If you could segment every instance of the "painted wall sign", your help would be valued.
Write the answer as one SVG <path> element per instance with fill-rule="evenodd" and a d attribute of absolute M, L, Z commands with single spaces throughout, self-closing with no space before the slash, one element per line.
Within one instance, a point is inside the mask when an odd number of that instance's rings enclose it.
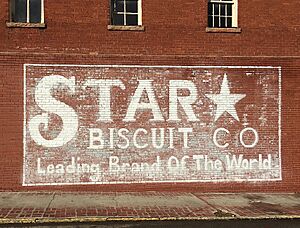
<path fill-rule="evenodd" d="M 99 184 L 165 182 L 262 181 L 281 180 L 280 123 L 281 95 L 281 82 L 280 67 L 226 66 L 219 67 L 211 66 L 126 66 L 48 65 L 26 64 L 24 70 L 24 166 L 23 185 Z"/>

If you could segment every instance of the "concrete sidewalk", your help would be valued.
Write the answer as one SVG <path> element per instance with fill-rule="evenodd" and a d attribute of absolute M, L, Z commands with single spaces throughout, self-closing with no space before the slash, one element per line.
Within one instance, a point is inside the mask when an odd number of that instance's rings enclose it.
<path fill-rule="evenodd" d="M 53 192 L 49 193 L 45 192 L 0 192 L 0 224 L 19 223 L 48 223 L 55 222 L 59 223 L 76 222 L 126 221 L 189 220 L 241 219 L 284 218 L 300 218 L 300 194 L 257 194 L 259 193 L 229 194 L 181 193 L 159 192 L 103 193 L 71 193 Z"/>

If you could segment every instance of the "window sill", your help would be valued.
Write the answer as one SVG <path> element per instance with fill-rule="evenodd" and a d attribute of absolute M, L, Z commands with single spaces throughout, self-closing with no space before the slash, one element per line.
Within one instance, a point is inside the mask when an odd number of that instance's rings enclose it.
<path fill-rule="evenodd" d="M 113 31 L 144 31 L 145 29 L 145 27 L 140 25 L 136 26 L 115 25 L 108 25 L 108 30 Z"/>
<path fill-rule="evenodd" d="M 30 23 L 14 22 L 6 22 L 6 26 L 9 28 L 46 28 L 46 24 L 44 23 Z"/>
<path fill-rule="evenodd" d="M 241 28 L 213 28 L 207 27 L 206 30 L 207 33 L 241 33 Z"/>

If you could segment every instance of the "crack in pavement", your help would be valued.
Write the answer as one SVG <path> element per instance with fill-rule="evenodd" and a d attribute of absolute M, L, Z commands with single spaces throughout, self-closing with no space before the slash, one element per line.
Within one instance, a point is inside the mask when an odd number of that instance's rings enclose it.
<path fill-rule="evenodd" d="M 54 200 L 56 193 L 57 192 L 53 192 L 52 195 L 52 197 L 48 204 L 45 208 L 42 216 L 44 217 L 44 216 L 46 212 L 50 207 L 51 204 Z"/>

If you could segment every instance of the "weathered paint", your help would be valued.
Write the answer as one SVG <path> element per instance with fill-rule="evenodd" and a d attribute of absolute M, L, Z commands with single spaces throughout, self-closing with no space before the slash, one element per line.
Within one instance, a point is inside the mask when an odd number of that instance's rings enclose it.
<path fill-rule="evenodd" d="M 280 67 L 230 66 L 131 66 L 61 65 L 25 64 L 24 69 L 24 162 L 23 185 L 100 184 L 155 182 L 269 181 L 281 179 L 280 124 L 281 94 L 281 82 Z"/>

